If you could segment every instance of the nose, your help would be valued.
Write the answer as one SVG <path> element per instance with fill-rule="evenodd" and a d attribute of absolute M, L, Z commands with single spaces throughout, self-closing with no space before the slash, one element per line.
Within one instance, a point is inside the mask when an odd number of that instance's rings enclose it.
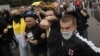
<path fill-rule="evenodd" d="M 67 30 L 66 29 L 62 29 L 62 32 L 66 32 Z"/>

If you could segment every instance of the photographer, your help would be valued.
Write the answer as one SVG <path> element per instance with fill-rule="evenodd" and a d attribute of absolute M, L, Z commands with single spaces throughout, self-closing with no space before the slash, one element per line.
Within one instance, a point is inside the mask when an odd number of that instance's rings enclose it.
<path fill-rule="evenodd" d="M 88 38 L 87 26 L 88 28 L 87 20 L 89 17 L 88 13 L 86 12 L 87 11 L 82 8 L 82 4 L 80 3 L 77 4 L 76 2 L 73 6 L 69 6 L 71 5 L 67 3 L 65 10 L 66 15 L 67 14 L 70 14 L 76 17 L 77 25 L 77 30 L 79 31 L 80 35 L 81 35 L 85 38 Z M 75 7 L 74 8 L 74 6 L 75 6 Z M 69 8 L 70 8 L 70 9 L 69 10 Z"/>
<path fill-rule="evenodd" d="M 78 28 L 77 28 L 80 34 L 81 35 L 85 38 L 88 38 L 88 33 L 87 29 L 89 25 L 87 24 L 87 20 L 89 17 L 89 16 L 86 10 L 84 10 L 82 4 L 75 4 L 77 14 L 76 18 L 78 18 L 77 22 L 78 21 L 77 25 L 78 23 Z"/>

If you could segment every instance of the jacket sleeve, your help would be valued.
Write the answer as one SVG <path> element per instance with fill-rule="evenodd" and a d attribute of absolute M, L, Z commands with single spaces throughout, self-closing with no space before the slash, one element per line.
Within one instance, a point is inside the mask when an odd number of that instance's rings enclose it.
<path fill-rule="evenodd" d="M 85 10 L 83 10 L 87 15 L 83 18 L 88 19 L 89 19 L 89 15 L 87 11 Z"/>
<path fill-rule="evenodd" d="M 79 43 L 80 53 L 81 53 L 80 56 L 100 56 L 100 48 L 96 47 L 94 43 L 91 43 L 93 42 L 86 39 L 79 35 L 79 33 L 76 34 L 76 35 L 81 41 L 80 45 Z"/>
<path fill-rule="evenodd" d="M 38 44 L 46 43 L 46 38 L 38 40 Z"/>
<path fill-rule="evenodd" d="M 81 44 L 81 52 L 79 56 L 100 56 L 100 53 L 95 51 L 89 46 L 87 44 L 83 44 L 82 46 Z"/>
<path fill-rule="evenodd" d="M 42 29 L 40 29 L 41 34 L 40 37 L 39 41 L 38 39 L 38 44 L 46 43 L 46 34 L 42 39 L 41 35 L 44 34 L 46 33 L 46 31 Z"/>

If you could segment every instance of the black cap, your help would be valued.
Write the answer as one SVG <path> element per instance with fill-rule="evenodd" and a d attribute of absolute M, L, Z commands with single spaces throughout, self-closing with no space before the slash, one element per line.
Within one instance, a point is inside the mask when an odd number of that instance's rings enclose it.
<path fill-rule="evenodd" d="M 37 14 L 31 11 L 28 11 L 24 16 L 24 18 L 29 17 L 33 17 L 31 18 L 37 19 L 39 17 L 36 15 Z"/>

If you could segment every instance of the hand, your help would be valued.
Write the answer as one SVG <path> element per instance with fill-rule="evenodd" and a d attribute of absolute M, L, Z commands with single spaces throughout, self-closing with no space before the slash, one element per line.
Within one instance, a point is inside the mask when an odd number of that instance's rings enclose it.
<path fill-rule="evenodd" d="M 29 42 L 29 39 L 24 40 L 27 42 Z"/>
<path fill-rule="evenodd" d="M 59 7 L 59 3 L 55 2 L 54 1 L 53 6 L 56 7 L 54 8 Z"/>
<path fill-rule="evenodd" d="M 26 36 L 27 35 L 25 31 L 23 35 Z"/>
<path fill-rule="evenodd" d="M 48 20 L 45 19 L 40 22 L 40 27 L 44 29 L 48 29 L 50 26 L 50 22 L 49 24 Z"/>
<path fill-rule="evenodd" d="M 38 11 L 36 12 L 37 16 L 40 16 L 40 11 Z"/>
<path fill-rule="evenodd" d="M 8 29 L 6 27 L 3 32 L 6 33 L 8 32 Z"/>
<path fill-rule="evenodd" d="M 89 15 L 83 10 L 79 11 L 81 12 L 81 14 L 85 17 Z"/>
<path fill-rule="evenodd" d="M 98 22 L 97 24 L 99 27 L 100 23 L 100 22 Z"/>
<path fill-rule="evenodd" d="M 46 38 L 46 34 L 44 33 L 42 33 L 41 36 L 42 39 L 45 39 Z"/>
<path fill-rule="evenodd" d="M 37 46 L 38 42 L 37 40 L 33 40 L 32 42 L 35 46 L 36 44 Z"/>

